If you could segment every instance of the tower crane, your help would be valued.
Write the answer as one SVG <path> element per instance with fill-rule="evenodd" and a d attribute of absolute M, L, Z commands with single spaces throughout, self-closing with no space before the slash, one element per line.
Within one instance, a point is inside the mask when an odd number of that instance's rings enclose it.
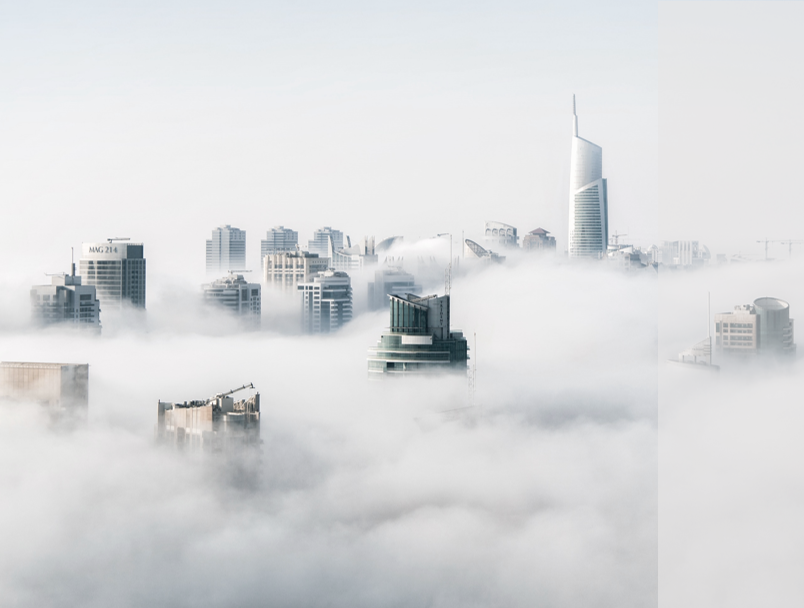
<path fill-rule="evenodd" d="M 789 257 L 792 257 L 792 245 L 795 244 L 804 244 L 804 240 L 787 240 L 785 241 L 780 241 L 781 244 L 787 244 L 789 249 Z"/>
<path fill-rule="evenodd" d="M 772 242 L 776 243 L 775 242 L 783 243 L 786 241 L 774 240 L 773 240 L 766 238 L 763 240 L 758 240 L 755 242 L 760 243 L 764 243 L 765 247 L 765 259 L 767 262 L 768 258 L 768 244 Z"/>

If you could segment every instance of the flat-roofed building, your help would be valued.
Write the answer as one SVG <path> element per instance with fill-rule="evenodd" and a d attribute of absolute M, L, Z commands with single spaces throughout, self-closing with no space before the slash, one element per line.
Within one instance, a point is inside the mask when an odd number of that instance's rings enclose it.
<path fill-rule="evenodd" d="M 146 263 L 142 243 L 129 243 L 114 239 L 110 239 L 103 243 L 83 243 L 82 248 L 82 257 L 79 261 L 79 272 L 83 285 L 95 287 L 98 299 L 104 310 L 120 309 L 127 305 L 136 308 L 146 308 Z"/>
<path fill-rule="evenodd" d="M 311 253 L 316 253 L 321 257 L 328 257 L 332 251 L 338 251 L 344 247 L 344 242 L 343 231 L 335 230 L 328 226 L 315 230 L 312 239 L 308 241 L 308 246 L 307 250 Z"/>
<path fill-rule="evenodd" d="M 526 251 L 546 251 L 555 253 L 556 249 L 556 241 L 555 237 L 549 235 L 550 233 L 542 228 L 538 228 L 531 231 L 523 238 L 523 249 Z"/>
<path fill-rule="evenodd" d="M 729 354 L 755 355 L 759 354 L 760 335 L 759 331 L 760 321 L 754 305 L 737 305 L 731 313 L 719 313 L 715 315 L 715 343 L 717 348 L 723 352 Z"/>
<path fill-rule="evenodd" d="M 66 416 L 80 420 L 86 418 L 88 407 L 88 384 L 89 364 L 29 362 L 1 362 L 0 367 L 0 400 L 39 404 L 45 406 L 54 414 L 61 418 Z"/>
<path fill-rule="evenodd" d="M 230 274 L 229 276 L 217 280 L 211 283 L 203 285 L 203 295 L 205 303 L 226 311 L 239 318 L 247 325 L 259 327 L 261 322 L 261 285 L 257 283 L 250 283 L 240 274 Z"/>
<path fill-rule="evenodd" d="M 386 308 L 389 302 L 389 296 L 393 294 L 398 294 L 415 293 L 421 291 L 421 286 L 416 285 L 414 276 L 399 268 L 383 268 L 375 271 L 375 280 L 368 283 L 368 306 L 369 310 L 378 310 Z"/>
<path fill-rule="evenodd" d="M 328 270 L 315 275 L 310 282 L 300 283 L 297 288 L 302 294 L 302 329 L 307 333 L 329 333 L 337 331 L 352 319 L 352 291 L 350 278 L 347 272 Z"/>
<path fill-rule="evenodd" d="M 71 324 L 76 326 L 100 330 L 100 307 L 95 287 L 90 285 L 82 285 L 82 280 L 80 276 L 63 274 L 51 276 L 51 285 L 44 285 L 32 286 L 30 294 L 31 298 L 32 316 L 34 323 L 40 325 L 63 324 Z"/>
<path fill-rule="evenodd" d="M 261 263 L 264 265 L 265 256 L 289 252 L 296 252 L 298 249 L 298 232 L 281 226 L 276 226 L 267 232 L 266 239 L 261 241 L 261 253 L 260 257 Z"/>
<path fill-rule="evenodd" d="M 223 225 L 213 230 L 210 239 L 206 241 L 206 271 L 208 275 L 219 275 L 231 271 L 246 270 L 246 232 L 230 225 Z"/>
<path fill-rule="evenodd" d="M 281 290 L 285 292 L 296 292 L 298 284 L 310 281 L 315 275 L 328 269 L 330 264 L 329 258 L 321 257 L 316 253 L 310 253 L 303 251 L 290 252 L 266 255 L 263 261 L 263 273 L 264 283 L 267 287 Z"/>

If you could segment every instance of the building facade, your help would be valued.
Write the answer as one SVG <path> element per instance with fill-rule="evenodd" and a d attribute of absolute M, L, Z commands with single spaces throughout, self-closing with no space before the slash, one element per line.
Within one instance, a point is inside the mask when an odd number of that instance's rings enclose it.
<path fill-rule="evenodd" d="M 526 251 L 545 251 L 555 253 L 556 247 L 556 240 L 554 236 L 549 236 L 550 232 L 538 227 L 537 229 L 530 231 L 523 239 L 523 249 Z"/>
<path fill-rule="evenodd" d="M 485 221 L 484 232 L 484 241 L 488 246 L 497 247 L 518 247 L 519 243 L 519 238 L 515 227 L 500 222 L 492 221 Z"/>
<path fill-rule="evenodd" d="M 231 274 L 227 277 L 221 278 L 211 283 L 203 285 L 203 296 L 205 303 L 227 311 L 239 318 L 247 325 L 259 327 L 261 322 L 261 287 L 259 283 L 248 283 L 242 275 Z"/>
<path fill-rule="evenodd" d="M 570 169 L 569 208 L 569 247 L 568 252 L 571 259 L 584 257 L 602 259 L 606 254 L 608 242 L 608 216 L 607 181 L 602 176 L 602 147 L 578 136 L 578 119 L 573 95 L 573 130 Z"/>
<path fill-rule="evenodd" d="M 322 257 L 331 257 L 330 252 L 338 251 L 344 247 L 344 242 L 343 233 L 330 227 L 326 226 L 315 231 L 312 239 L 308 241 L 308 246 L 307 250 L 311 253 L 315 253 Z"/>
<path fill-rule="evenodd" d="M 206 241 L 206 272 L 210 275 L 219 275 L 235 270 L 244 270 L 246 266 L 246 232 L 229 225 L 224 225 L 212 230 L 211 239 Z"/>
<path fill-rule="evenodd" d="M 95 287 L 88 285 L 82 285 L 82 280 L 80 276 L 75 276 L 73 267 L 73 275 L 56 275 L 51 278 L 51 285 L 33 286 L 30 293 L 31 297 L 32 317 L 35 324 L 42 325 L 58 324 L 65 323 L 100 330 L 100 306 Z"/>
<path fill-rule="evenodd" d="M 328 270 L 315 275 L 310 282 L 301 283 L 296 287 L 302 294 L 302 330 L 307 333 L 330 333 L 338 330 L 352 319 L 352 289 L 349 275 L 341 271 Z"/>
<path fill-rule="evenodd" d="M 82 248 L 82 257 L 79 262 L 79 272 L 83 286 L 94 286 L 99 301 L 104 310 L 120 309 L 126 306 L 145 309 L 146 303 L 146 261 L 144 257 L 143 244 L 122 242 L 110 238 L 106 243 L 83 243 Z"/>
<path fill-rule="evenodd" d="M 384 268 L 375 271 L 375 280 L 368 283 L 368 310 L 379 310 L 388 307 L 389 295 L 396 294 L 416 293 L 421 291 L 421 287 L 415 284 L 415 280 L 413 275 L 406 272 L 400 268 Z"/>
<path fill-rule="evenodd" d="M 290 252 L 296 252 L 298 249 L 298 232 L 281 226 L 276 226 L 267 232 L 266 239 L 261 241 L 261 251 L 260 260 L 264 265 L 264 259 L 266 255 L 272 255 Z"/>
<path fill-rule="evenodd" d="M 79 420 L 85 419 L 88 411 L 88 384 L 89 364 L 81 364 L 23 362 L 1 362 L 0 367 L 0 400 L 28 403 L 34 403 L 44 406 L 59 419 L 69 418 Z"/>
<path fill-rule="evenodd" d="M 450 325 L 450 295 L 421 297 L 411 294 L 390 296 L 390 330 L 382 335 L 375 348 L 369 349 L 368 370 L 370 377 L 381 377 L 387 375 L 403 375 L 451 371 L 466 372 L 468 355 L 468 344 L 461 331 L 452 331 Z"/>
<path fill-rule="evenodd" d="M 342 270 L 348 272 L 358 270 L 371 265 L 376 265 L 378 261 L 378 257 L 375 253 L 374 237 L 366 237 L 357 244 L 349 247 L 331 251 L 332 266 L 337 270 Z"/>
<path fill-rule="evenodd" d="M 753 304 L 736 306 L 733 312 L 715 314 L 715 345 L 723 354 L 759 355 L 793 355 L 796 351 L 794 340 L 794 320 L 789 318 L 789 304 L 777 298 L 763 297 L 755 300 Z"/>
<path fill-rule="evenodd" d="M 268 254 L 263 259 L 263 282 L 268 288 L 280 289 L 285 292 L 296 292 L 298 284 L 309 282 L 315 275 L 328 269 L 330 264 L 329 258 L 321 257 L 317 254 L 300 251 L 289 253 Z"/>
<path fill-rule="evenodd" d="M 708 264 L 711 260 L 711 255 L 709 249 L 697 241 L 682 240 L 678 241 L 662 241 L 659 250 L 659 262 L 664 266 L 672 268 L 688 268 Z"/>

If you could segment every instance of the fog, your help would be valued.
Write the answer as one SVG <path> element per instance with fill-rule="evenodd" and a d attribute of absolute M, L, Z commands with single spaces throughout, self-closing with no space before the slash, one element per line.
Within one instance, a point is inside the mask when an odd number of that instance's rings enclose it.
<path fill-rule="evenodd" d="M 119 329 L 95 339 L 68 332 L 7 333 L 0 346 L 1 359 L 90 362 L 91 391 L 88 426 L 71 434 L 48 429 L 37 408 L 4 404 L 0 440 L 3 551 L 0 584 L 10 605 L 169 605 L 492 606 L 568 605 L 641 606 L 656 602 L 656 276 L 628 276 L 533 257 L 466 273 L 453 281 L 453 325 L 477 335 L 477 407 L 455 421 L 438 413 L 471 404 L 465 376 L 370 384 L 367 379 L 366 352 L 387 324 L 387 312 L 361 314 L 339 334 L 318 337 L 285 335 L 268 327 L 259 332 L 217 335 L 166 324 L 165 311 L 151 310 L 143 326 Z M 243 486 L 220 464 L 154 446 L 157 401 L 202 398 L 251 381 L 262 395 L 262 461 L 257 481 Z M 538 277 L 538 293 L 522 275 Z"/>

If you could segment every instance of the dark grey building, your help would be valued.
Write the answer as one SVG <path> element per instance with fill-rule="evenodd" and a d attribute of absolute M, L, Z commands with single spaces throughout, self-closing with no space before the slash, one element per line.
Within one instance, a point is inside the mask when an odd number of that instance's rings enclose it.
<path fill-rule="evenodd" d="M 41 325 L 59 324 L 64 323 L 100 330 L 100 307 L 95 287 L 90 285 L 82 285 L 82 277 L 75 276 L 73 267 L 73 274 L 53 275 L 51 281 L 51 285 L 45 285 L 33 286 L 30 293 L 31 297 L 32 317 L 34 323 Z"/>

